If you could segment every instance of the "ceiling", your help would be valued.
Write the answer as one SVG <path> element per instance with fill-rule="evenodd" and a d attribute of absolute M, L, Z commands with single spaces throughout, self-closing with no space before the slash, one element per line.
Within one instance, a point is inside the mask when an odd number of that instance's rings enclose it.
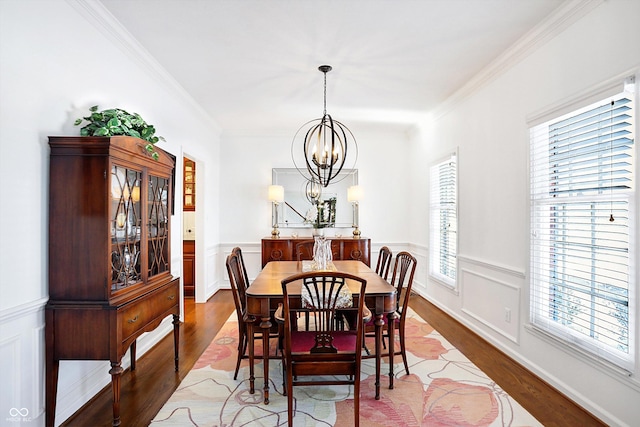
<path fill-rule="evenodd" d="M 328 63 L 334 69 L 327 74 L 327 112 L 347 125 L 379 125 L 408 128 L 436 107 L 560 6 L 566 0 L 101 0 L 105 7 L 174 78 L 219 125 L 223 131 L 235 132 L 294 131 L 306 121 L 320 117 L 323 111 L 323 76 L 317 66 Z"/>

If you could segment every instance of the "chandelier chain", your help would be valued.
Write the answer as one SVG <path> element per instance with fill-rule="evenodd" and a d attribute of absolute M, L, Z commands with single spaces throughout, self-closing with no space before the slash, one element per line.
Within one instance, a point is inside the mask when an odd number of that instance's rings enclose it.
<path fill-rule="evenodd" d="M 326 115 L 326 97 L 327 99 L 326 92 L 327 84 L 326 86 L 327 75 L 327 71 L 323 72 L 324 76 L 324 98 L 323 111 L 323 115 Z"/>

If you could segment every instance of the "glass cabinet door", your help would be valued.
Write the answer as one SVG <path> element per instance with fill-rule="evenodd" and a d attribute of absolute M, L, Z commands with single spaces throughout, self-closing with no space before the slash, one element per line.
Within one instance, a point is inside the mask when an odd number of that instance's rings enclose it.
<path fill-rule="evenodd" d="M 195 177 L 195 162 L 185 157 L 184 160 L 184 165 L 183 174 L 184 178 L 183 195 L 183 211 L 195 211 L 195 194 L 196 190 Z"/>
<path fill-rule="evenodd" d="M 163 272 L 169 271 L 169 245 L 168 234 L 169 216 L 168 207 L 169 185 L 169 179 L 150 175 L 149 180 L 148 203 L 148 276 L 151 277 Z"/>
<path fill-rule="evenodd" d="M 114 291 L 128 287 L 141 281 L 140 232 L 142 223 L 140 186 L 142 179 L 142 172 L 113 164 L 111 171 L 111 184 L 110 193 L 111 199 L 110 222 L 111 246 L 111 290 Z"/>

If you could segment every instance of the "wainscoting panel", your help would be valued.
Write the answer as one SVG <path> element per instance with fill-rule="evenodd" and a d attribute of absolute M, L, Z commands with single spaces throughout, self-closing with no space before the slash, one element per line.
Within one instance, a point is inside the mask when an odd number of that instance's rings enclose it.
<path fill-rule="evenodd" d="M 489 274 L 477 272 L 467 268 L 459 268 L 460 275 L 459 281 L 462 309 L 464 313 L 515 343 L 519 343 L 521 295 L 521 290 L 519 286 Z"/>
<path fill-rule="evenodd" d="M 0 362 L 3 367 L 3 385 L 0 392 L 0 425 L 44 425 L 44 309 L 47 299 L 42 299 L 0 312 Z"/>
<path fill-rule="evenodd" d="M 421 245 L 411 244 L 406 246 L 408 251 L 417 259 L 416 271 L 414 276 L 413 291 L 421 295 L 426 295 L 426 290 L 428 277 L 429 267 L 428 263 L 429 259 L 429 252 L 428 247 Z"/>
<path fill-rule="evenodd" d="M 205 254 L 205 266 L 200 266 L 196 263 L 197 272 L 196 273 L 196 302 L 206 302 L 220 287 L 220 282 L 218 279 L 225 270 L 224 263 L 219 262 L 219 246 L 214 246 L 206 249 Z M 204 295 L 201 297 L 197 291 L 201 288 L 199 285 L 199 278 L 204 276 L 205 282 Z M 202 271 L 202 275 L 197 274 Z"/>
<path fill-rule="evenodd" d="M 220 261 L 220 274 L 219 289 L 229 289 L 231 288 L 225 263 L 227 257 L 236 246 L 241 248 L 244 262 L 246 266 L 250 282 L 256 277 L 261 270 L 261 265 L 262 261 L 261 254 L 261 242 L 258 243 L 225 243 L 220 245 L 219 257 Z"/>

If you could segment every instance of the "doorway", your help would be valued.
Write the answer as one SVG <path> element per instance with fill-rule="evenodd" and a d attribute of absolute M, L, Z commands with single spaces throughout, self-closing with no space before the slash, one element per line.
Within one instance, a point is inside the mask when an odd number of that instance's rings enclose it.
<path fill-rule="evenodd" d="M 184 294 L 185 298 L 195 298 L 196 262 L 196 232 L 195 228 L 196 204 L 196 162 L 188 157 L 183 157 L 183 272 Z"/>

